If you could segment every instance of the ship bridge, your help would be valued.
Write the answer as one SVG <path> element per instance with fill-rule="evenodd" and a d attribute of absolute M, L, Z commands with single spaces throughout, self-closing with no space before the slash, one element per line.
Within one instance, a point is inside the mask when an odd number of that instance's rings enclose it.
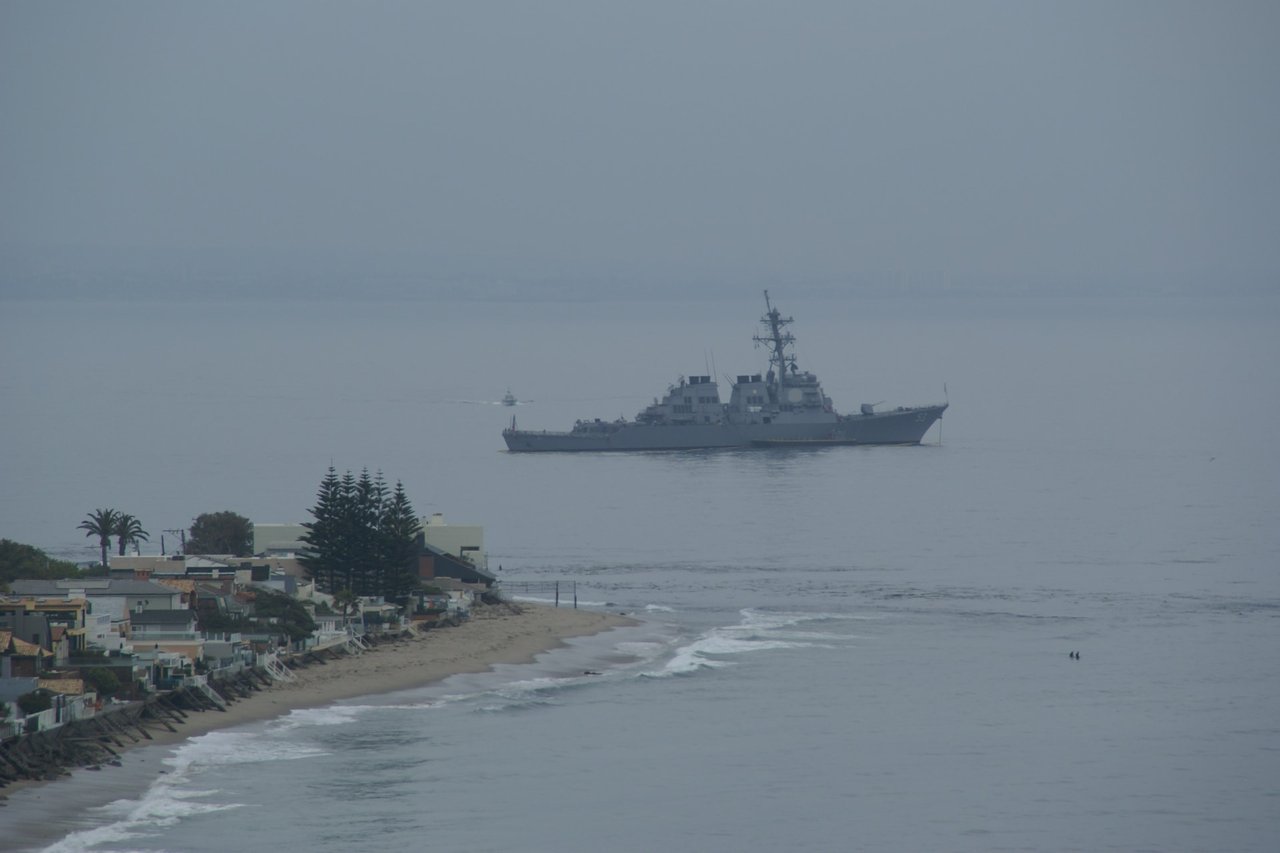
<path fill-rule="evenodd" d="M 636 422 L 650 424 L 708 424 L 719 423 L 723 420 L 724 406 L 720 400 L 717 384 L 710 375 L 697 375 L 686 378 L 681 376 L 676 383 L 670 386 L 662 399 L 657 399 L 636 416 Z"/>
<path fill-rule="evenodd" d="M 744 374 L 737 376 L 731 392 L 728 408 L 731 413 L 738 414 L 753 413 L 763 411 L 770 403 L 770 397 L 768 387 L 761 374 Z"/>

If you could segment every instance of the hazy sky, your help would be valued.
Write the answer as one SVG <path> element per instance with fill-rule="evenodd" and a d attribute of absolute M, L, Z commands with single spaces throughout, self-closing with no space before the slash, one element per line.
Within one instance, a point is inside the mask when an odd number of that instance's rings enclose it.
<path fill-rule="evenodd" d="M 131 258 L 211 251 L 251 266 L 269 256 L 299 267 L 367 263 L 410 273 L 438 268 L 479 277 L 598 277 L 600 281 L 856 280 L 886 275 L 1045 283 L 1280 282 L 1280 4 L 1273 2 L 599 2 L 19 2 L 0 1 L 0 210 L 1 288 L 64 253 L 104 249 Z"/>

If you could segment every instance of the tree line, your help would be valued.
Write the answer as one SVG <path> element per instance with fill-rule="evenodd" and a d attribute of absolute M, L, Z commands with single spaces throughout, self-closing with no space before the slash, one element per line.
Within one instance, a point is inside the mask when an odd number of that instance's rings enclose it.
<path fill-rule="evenodd" d="M 221 554 L 235 556 L 250 556 L 253 545 L 253 529 L 250 519 L 230 511 L 201 513 L 193 520 L 189 536 L 182 530 L 183 552 L 191 554 Z M 86 531 L 86 537 L 98 537 L 102 563 L 105 567 L 112 537 L 116 539 L 119 557 L 125 555 L 127 547 L 149 540 L 149 535 L 135 516 L 110 508 L 99 508 L 89 514 L 77 527 Z"/>
<path fill-rule="evenodd" d="M 349 470 L 340 477 L 332 465 L 320 483 L 315 506 L 308 510 L 314 520 L 303 524 L 305 549 L 298 560 L 321 591 L 346 599 L 361 596 L 383 596 L 387 601 L 403 602 L 418 585 L 417 564 L 421 525 L 400 481 L 390 488 L 380 471 L 372 476 L 366 467 L 358 477 Z M 183 553 L 249 556 L 253 548 L 253 526 L 249 519 L 230 511 L 204 513 L 193 520 L 189 540 L 184 533 Z M 90 513 L 78 527 L 99 539 L 102 563 L 105 567 L 111 538 L 115 536 L 120 556 L 125 554 L 127 546 L 150 539 L 136 517 L 111 508 L 100 508 Z"/>
<path fill-rule="evenodd" d="M 5 591 L 14 580 L 23 579 L 55 579 L 81 577 L 82 573 L 76 563 L 51 557 L 41 549 L 7 539 L 0 539 L 0 591 Z"/>
<path fill-rule="evenodd" d="M 342 477 L 331 466 L 320 484 L 314 507 L 309 510 L 314 520 L 303 525 L 306 531 L 302 538 L 308 549 L 299 559 L 320 590 L 332 594 L 347 592 L 356 596 L 382 596 L 389 601 L 403 602 L 418 584 L 417 571 L 418 542 L 421 526 L 400 481 L 390 489 L 380 471 L 373 477 L 365 468 L 357 478 L 349 469 Z"/>
<path fill-rule="evenodd" d="M 111 537 L 116 537 L 118 546 L 118 554 L 124 556 L 128 545 L 149 541 L 149 533 L 143 529 L 139 520 L 132 515 L 109 508 L 101 508 L 93 511 L 78 525 L 78 529 L 86 530 L 86 537 L 98 537 L 100 546 L 101 564 L 106 566 Z"/>

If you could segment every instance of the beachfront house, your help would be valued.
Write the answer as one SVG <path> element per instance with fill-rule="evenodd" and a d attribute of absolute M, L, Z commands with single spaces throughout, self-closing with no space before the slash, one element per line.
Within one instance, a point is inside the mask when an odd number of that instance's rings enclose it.
<path fill-rule="evenodd" d="M 15 636 L 12 631 L 0 630 L 0 678 L 13 678 L 36 679 L 46 670 L 47 663 L 52 659 L 53 653 L 38 644 L 29 642 Z"/>
<path fill-rule="evenodd" d="M 203 661 L 209 671 L 221 669 L 240 669 L 254 664 L 255 656 L 251 646 L 239 631 L 216 631 L 204 633 Z"/>
<path fill-rule="evenodd" d="M 89 605 L 86 599 L 42 598 L 31 596 L 0 596 L 0 628 L 12 631 L 14 635 L 52 651 L 59 663 L 84 649 L 88 640 L 87 624 Z"/>
<path fill-rule="evenodd" d="M 8 630 L 0 630 L 0 703 L 4 704 L 4 714 L 0 716 L 6 720 L 15 721 L 20 712 L 17 705 L 18 698 L 37 689 L 40 675 L 45 672 L 48 659 L 52 657 L 52 653 L 34 644 L 16 637 Z M 22 726 L 12 722 L 0 728 L 0 734 L 8 735 L 20 732 Z"/>
<path fill-rule="evenodd" d="M 192 659 L 181 653 L 156 648 L 152 649 L 141 649 L 134 654 L 137 662 L 147 669 L 149 677 L 146 681 L 146 689 L 170 690 L 182 686 L 187 679 L 196 675 Z"/>
<path fill-rule="evenodd" d="M 172 556 L 139 556 L 114 558 L 110 577 L 118 579 L 148 580 L 186 590 L 189 596 L 194 583 L 217 583 L 229 592 L 237 584 L 242 585 L 252 583 L 266 584 L 292 595 L 294 579 L 304 577 L 305 573 L 296 559 L 290 557 L 244 558 L 230 556 L 176 555 Z"/>
<path fill-rule="evenodd" d="M 87 599 L 91 614 L 109 614 L 114 626 L 127 622 L 132 614 L 146 610 L 170 610 L 182 607 L 180 592 L 150 581 L 129 579 L 104 578 L 77 578 L 65 580 L 14 580 L 11 585 L 12 594 L 19 596 L 71 599 Z"/>
<path fill-rule="evenodd" d="M 82 678 L 74 671 L 55 671 L 47 668 L 52 655 L 48 650 L 13 637 L 9 631 L 0 631 L 0 709 L 0 738 L 53 728 L 72 720 L 94 715 L 95 692 L 88 691 Z M 47 697 L 45 709 L 24 713 L 19 699 L 37 692 Z"/>
<path fill-rule="evenodd" d="M 484 527 L 479 525 L 463 525 L 447 523 L 442 513 L 436 513 L 420 519 L 423 543 L 435 551 L 456 557 L 487 573 L 488 565 L 484 542 Z"/>
<path fill-rule="evenodd" d="M 184 655 L 192 661 L 200 660 L 204 655 L 204 639 L 199 629 L 197 615 L 194 610 L 153 610 L 134 613 L 130 621 L 130 639 L 135 649 L 158 649 Z"/>
<path fill-rule="evenodd" d="M 108 653 L 117 654 L 126 651 L 128 647 L 128 641 L 125 635 L 127 624 L 114 625 L 109 614 L 91 614 L 86 615 L 85 626 L 86 636 L 85 649 L 99 649 Z"/>
<path fill-rule="evenodd" d="M 496 577 L 469 560 L 443 551 L 419 538 L 418 579 L 427 586 L 437 585 L 438 580 L 449 579 L 489 588 L 497 581 Z"/>

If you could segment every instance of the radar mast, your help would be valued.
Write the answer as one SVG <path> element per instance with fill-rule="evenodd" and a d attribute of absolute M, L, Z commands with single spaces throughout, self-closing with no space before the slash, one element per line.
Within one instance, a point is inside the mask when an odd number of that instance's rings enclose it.
<path fill-rule="evenodd" d="M 768 291 L 764 290 L 767 312 L 760 322 L 769 331 L 767 335 L 754 335 L 753 340 L 758 344 L 764 344 L 769 351 L 769 360 L 771 367 L 777 371 L 776 383 L 779 387 L 785 383 L 788 367 L 794 371 L 796 363 L 796 356 L 785 351 L 796 342 L 794 336 L 789 332 L 784 331 L 785 327 L 793 322 L 793 317 L 782 317 L 779 311 L 770 304 Z"/>

